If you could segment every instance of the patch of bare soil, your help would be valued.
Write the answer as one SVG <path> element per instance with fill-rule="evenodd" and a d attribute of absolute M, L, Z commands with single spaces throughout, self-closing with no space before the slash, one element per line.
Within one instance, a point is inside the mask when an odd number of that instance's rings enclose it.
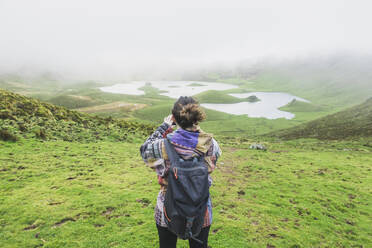
<path fill-rule="evenodd" d="M 290 151 L 284 150 L 270 150 L 271 153 L 286 153 Z"/>
<path fill-rule="evenodd" d="M 92 98 L 88 96 L 74 95 L 67 95 L 69 96 L 80 100 L 93 101 L 93 99 Z"/>
<path fill-rule="evenodd" d="M 146 207 L 151 203 L 149 199 L 145 198 L 140 198 L 142 199 L 136 199 L 137 202 L 142 204 L 142 207 Z"/>
<path fill-rule="evenodd" d="M 39 226 L 35 224 L 31 224 L 33 225 L 30 225 L 24 228 L 23 230 L 32 230 L 37 228 Z"/>
<path fill-rule="evenodd" d="M 58 227 L 69 221 L 75 222 L 76 220 L 74 218 L 70 217 L 66 217 L 59 221 L 54 224 L 53 227 L 54 228 Z"/>
<path fill-rule="evenodd" d="M 101 215 L 106 216 L 106 217 L 110 215 L 115 209 L 114 207 L 107 207 L 105 211 L 103 211 Z"/>
<path fill-rule="evenodd" d="M 64 202 L 52 202 L 48 203 L 48 205 L 59 205 L 63 203 Z"/>
<path fill-rule="evenodd" d="M 119 102 L 115 102 L 107 104 L 100 105 L 89 107 L 75 109 L 75 110 L 87 113 L 103 112 L 112 111 L 117 111 L 121 110 L 128 111 L 133 111 L 141 109 L 147 106 L 146 104 L 142 104 L 130 103 L 118 101 Z"/>

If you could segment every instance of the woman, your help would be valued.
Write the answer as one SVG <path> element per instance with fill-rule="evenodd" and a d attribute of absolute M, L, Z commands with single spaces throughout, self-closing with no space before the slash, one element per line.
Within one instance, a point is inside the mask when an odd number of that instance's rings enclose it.
<path fill-rule="evenodd" d="M 195 157 L 204 156 L 208 166 L 208 172 L 211 173 L 215 168 L 217 159 L 221 155 L 221 151 L 217 143 L 213 138 L 211 134 L 206 133 L 201 130 L 198 124 L 205 119 L 205 114 L 196 101 L 191 97 L 180 97 L 174 104 L 171 115 L 165 118 L 163 124 L 159 126 L 156 130 L 145 142 L 140 149 L 141 155 L 146 164 L 156 171 L 161 189 L 157 198 L 157 204 L 155 208 L 155 219 L 159 237 L 160 248 L 176 248 L 177 236 L 168 230 L 164 218 L 163 207 L 167 185 L 168 168 L 170 167 L 170 162 L 165 148 L 164 139 L 168 139 L 172 144 L 179 155 L 185 160 Z M 202 230 L 197 238 L 203 242 L 203 246 L 192 239 L 189 240 L 190 248 L 207 247 L 208 236 L 211 223 L 212 223 L 212 205 L 209 197 L 207 210 L 205 216 Z M 178 126 L 177 130 L 173 132 L 174 123 Z M 210 175 L 208 177 L 210 187 L 212 182 Z"/>

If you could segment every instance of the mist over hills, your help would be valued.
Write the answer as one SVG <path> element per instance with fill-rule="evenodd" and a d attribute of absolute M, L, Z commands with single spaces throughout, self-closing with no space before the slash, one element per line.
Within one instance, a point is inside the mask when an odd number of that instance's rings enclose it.
<path fill-rule="evenodd" d="M 368 54 L 337 53 L 337 54 L 300 57 L 289 59 L 263 59 L 259 61 L 246 61 L 235 63 L 210 65 L 191 70 L 186 68 L 182 71 L 172 71 L 165 77 L 159 78 L 165 80 L 186 80 L 223 82 L 238 85 L 240 93 L 255 91 L 285 92 L 310 100 L 309 104 L 299 103 L 286 106 L 282 110 L 295 113 L 298 117 L 293 121 L 273 121 L 264 120 L 265 126 L 258 120 L 251 118 L 232 120 L 228 115 L 218 112 L 210 116 L 208 126 L 214 132 L 219 130 L 218 125 L 235 126 L 225 131 L 242 132 L 240 126 L 245 125 L 244 130 L 247 135 L 264 133 L 270 131 L 286 128 L 338 112 L 361 103 L 372 96 L 372 56 Z M 103 80 L 87 80 L 69 79 L 62 74 L 49 71 L 33 74 L 29 72 L 16 74 L 6 73 L 0 75 L 0 88 L 69 108 L 93 107 L 116 102 L 148 105 L 147 121 L 160 120 L 161 116 L 154 117 L 154 115 L 168 113 L 171 99 L 158 96 L 155 92 L 146 93 L 143 97 L 103 93 L 97 87 L 141 79 L 140 75 L 119 81 Z M 231 92 L 222 92 L 208 91 L 195 97 L 211 101 L 221 103 L 231 103 L 241 101 L 228 95 Z M 106 116 L 143 119 L 139 113 L 145 109 L 128 113 L 118 107 L 115 113 L 110 111 Z M 367 117 L 367 113 L 360 110 L 360 115 Z M 153 113 L 153 108 L 161 108 Z M 147 74 L 146 78 L 151 78 L 151 74 Z M 154 75 L 154 80 L 159 79 Z"/>
<path fill-rule="evenodd" d="M 328 57 L 291 62 L 269 66 L 261 71 L 256 78 L 257 82 L 265 82 L 268 87 L 274 87 L 280 84 L 282 88 L 287 88 L 294 92 L 303 92 L 304 95 L 320 94 L 321 97 L 332 99 L 332 103 L 336 103 L 338 97 L 344 93 L 344 104 L 347 105 L 355 103 L 359 100 L 361 102 L 372 96 L 372 56 L 337 55 L 332 57 Z"/>
<path fill-rule="evenodd" d="M 172 67 L 167 66 L 161 67 L 156 71 L 149 67 L 139 67 L 137 71 L 130 71 L 130 69 L 123 68 L 123 76 L 117 77 L 105 72 L 106 78 L 98 77 L 93 73 L 89 76 L 79 77 L 79 68 L 74 71 L 60 71 L 55 68 L 48 68 L 48 66 L 24 66 L 11 70 L 5 70 L 5 68 L 0 68 L 0 77 L 2 80 L 7 79 L 26 80 L 30 83 L 45 80 L 50 82 L 55 81 L 62 83 L 79 83 L 89 81 L 100 81 L 147 80 L 201 80 L 226 79 L 234 77 L 245 79 L 255 79 L 262 75 L 269 73 L 274 73 L 286 75 L 287 77 L 309 79 L 301 83 L 304 85 L 311 84 L 312 81 L 316 81 L 320 79 L 326 79 L 349 84 L 348 80 L 353 80 L 353 83 L 364 85 L 365 82 L 372 79 L 372 54 L 368 54 L 345 52 L 336 52 L 334 53 L 320 53 L 311 55 L 295 56 L 286 58 L 280 57 L 268 57 L 243 59 L 228 62 L 220 61 L 196 64 L 192 66 L 182 64 Z M 104 71 L 107 69 L 103 68 L 100 70 Z"/>

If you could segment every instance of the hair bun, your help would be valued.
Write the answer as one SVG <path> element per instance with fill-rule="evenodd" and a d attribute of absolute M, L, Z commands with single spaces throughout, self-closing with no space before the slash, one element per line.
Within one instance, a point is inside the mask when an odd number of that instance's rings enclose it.
<path fill-rule="evenodd" d="M 180 97 L 174 105 L 173 110 L 172 108 L 172 113 L 175 118 L 176 122 L 183 128 L 191 127 L 199 122 L 205 120 L 206 116 L 204 112 L 196 101 L 191 97 Z"/>
<path fill-rule="evenodd" d="M 189 103 L 189 104 L 182 106 L 182 108 L 180 112 L 180 117 L 188 121 L 189 122 L 196 123 L 200 121 L 204 120 L 205 116 L 204 112 L 203 112 L 198 104 L 193 103 Z"/>

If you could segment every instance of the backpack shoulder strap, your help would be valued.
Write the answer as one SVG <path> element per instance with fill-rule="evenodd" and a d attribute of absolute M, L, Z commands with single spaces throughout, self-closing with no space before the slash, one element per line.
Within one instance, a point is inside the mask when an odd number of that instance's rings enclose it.
<path fill-rule="evenodd" d="M 164 141 L 165 146 L 168 157 L 171 163 L 171 165 L 175 165 L 180 158 L 176 151 L 175 150 L 173 146 L 167 138 L 165 138 Z"/>

